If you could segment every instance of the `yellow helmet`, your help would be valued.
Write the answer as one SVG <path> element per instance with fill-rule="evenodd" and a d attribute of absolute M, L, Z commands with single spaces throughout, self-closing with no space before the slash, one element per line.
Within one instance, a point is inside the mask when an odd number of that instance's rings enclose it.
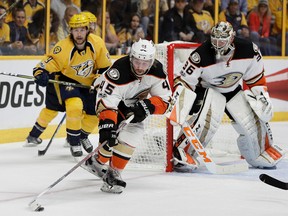
<path fill-rule="evenodd" d="M 88 17 L 88 18 L 90 22 L 90 23 L 95 22 L 97 22 L 97 20 L 96 16 L 92 13 L 88 11 L 84 11 L 80 13 L 83 14 L 87 17 Z"/>
<path fill-rule="evenodd" d="M 69 26 L 70 28 L 87 27 L 89 30 L 89 18 L 85 15 L 81 13 L 79 14 L 77 14 L 73 15 L 69 22 Z"/>

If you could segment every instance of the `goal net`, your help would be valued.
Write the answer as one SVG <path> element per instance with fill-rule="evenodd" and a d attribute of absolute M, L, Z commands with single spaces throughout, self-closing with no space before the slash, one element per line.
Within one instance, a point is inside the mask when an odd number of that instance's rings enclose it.
<path fill-rule="evenodd" d="M 173 128 L 163 115 L 152 115 L 145 120 L 144 138 L 144 142 L 138 145 L 128 165 L 131 168 L 152 169 L 170 172 L 172 171 L 172 164 L 171 160 L 172 158 L 173 136 Z M 182 69 L 183 65 L 189 56 L 191 52 L 199 46 L 199 44 L 180 42 L 174 42 L 156 44 L 156 59 L 162 63 L 164 70 L 168 75 L 171 87 L 173 84 L 173 78 L 174 71 L 178 71 Z M 229 118 L 225 116 L 219 129 L 207 147 L 209 153 L 213 156 L 224 156 L 228 154 L 238 154 L 238 151 L 236 141 L 237 134 L 231 126 Z"/>

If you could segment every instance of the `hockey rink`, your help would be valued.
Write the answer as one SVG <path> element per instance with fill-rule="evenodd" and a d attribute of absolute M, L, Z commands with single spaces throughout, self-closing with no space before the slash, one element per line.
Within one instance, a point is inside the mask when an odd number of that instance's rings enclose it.
<path fill-rule="evenodd" d="M 34 212 L 28 208 L 28 203 L 37 195 L 46 189 L 75 165 L 69 149 L 63 147 L 64 139 L 55 139 L 45 155 L 41 157 L 37 156 L 38 149 L 44 149 L 49 140 L 45 140 L 39 147 L 22 147 L 23 143 L 0 144 L 0 170 L 1 174 L 0 181 L 0 215 L 27 216 L 31 215 L 54 216 L 78 216 L 82 215 L 89 216 L 165 216 L 206 216 L 210 215 L 223 216 L 269 216 L 273 215 L 288 216 L 288 192 L 265 184 L 259 180 L 259 174 L 265 173 L 284 181 L 288 183 L 288 158 L 280 162 L 277 170 L 261 170 L 250 168 L 249 171 L 237 174 L 223 175 L 217 175 L 211 174 L 203 167 L 194 173 L 171 173 L 137 170 L 125 170 L 122 175 L 127 184 L 125 191 L 121 194 L 108 194 L 100 191 L 102 181 L 82 168 L 77 169 L 49 191 L 37 200 L 46 209 L 42 212 Z M 276 122 L 271 124 L 275 143 L 288 151 L 288 122 Z M 97 140 L 96 136 L 90 140 Z"/>

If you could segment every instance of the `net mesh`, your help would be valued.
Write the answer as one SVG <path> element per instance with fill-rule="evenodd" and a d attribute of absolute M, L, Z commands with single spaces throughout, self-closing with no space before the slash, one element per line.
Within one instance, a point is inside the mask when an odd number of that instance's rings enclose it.
<path fill-rule="evenodd" d="M 152 115 L 144 121 L 145 127 L 143 134 L 144 138 L 144 142 L 138 145 L 128 165 L 131 168 L 151 169 L 171 171 L 171 168 L 166 167 L 171 164 L 168 159 L 172 157 L 172 150 L 168 151 L 169 145 L 171 148 L 173 141 L 173 129 L 168 131 L 166 117 L 159 115 Z M 163 69 L 167 73 L 171 83 L 172 83 L 174 71 L 180 70 L 192 51 L 198 46 L 198 44 L 181 42 L 175 41 L 177 42 L 164 43 L 156 45 L 156 59 L 160 61 L 163 65 Z M 230 123 L 232 123 L 225 114 L 219 129 L 207 147 L 211 155 L 217 156 L 221 156 L 229 154 L 239 154 L 236 142 L 237 135 Z M 170 133 L 172 136 L 167 135 Z"/>

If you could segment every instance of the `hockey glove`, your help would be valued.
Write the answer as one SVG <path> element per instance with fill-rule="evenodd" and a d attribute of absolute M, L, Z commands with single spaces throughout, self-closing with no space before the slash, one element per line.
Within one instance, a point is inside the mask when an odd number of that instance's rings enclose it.
<path fill-rule="evenodd" d="M 143 121 L 148 115 L 153 114 L 155 110 L 155 106 L 153 105 L 149 99 L 145 99 L 137 102 L 134 107 L 131 107 L 131 111 L 132 111 L 134 115 L 134 119 L 130 122 L 133 123 L 138 123 Z"/>
<path fill-rule="evenodd" d="M 107 141 L 107 143 L 106 145 L 110 148 L 117 145 L 118 144 L 117 137 L 117 132 L 116 134 L 117 129 L 117 125 L 113 121 L 109 119 L 104 119 L 106 120 L 100 120 L 99 125 L 99 142 L 102 143 L 106 141 Z"/>
<path fill-rule="evenodd" d="M 245 90 L 245 94 L 246 98 L 249 103 L 251 107 L 259 118 L 260 119 L 265 122 L 266 122 L 270 121 L 273 116 L 273 106 L 270 99 L 269 94 L 266 89 L 268 88 L 265 86 L 255 86 L 250 89 L 252 90 Z"/>
<path fill-rule="evenodd" d="M 125 115 L 125 119 L 127 119 L 132 115 L 134 114 L 132 110 L 131 111 L 131 107 L 126 106 L 126 104 L 122 101 L 121 100 L 118 106 L 118 111 L 123 114 L 124 117 Z"/>
<path fill-rule="evenodd" d="M 41 86 L 46 87 L 48 85 L 49 79 L 49 75 L 48 71 L 44 70 L 46 69 L 38 68 L 34 68 L 33 73 L 33 74 L 35 78 L 35 83 Z"/>

